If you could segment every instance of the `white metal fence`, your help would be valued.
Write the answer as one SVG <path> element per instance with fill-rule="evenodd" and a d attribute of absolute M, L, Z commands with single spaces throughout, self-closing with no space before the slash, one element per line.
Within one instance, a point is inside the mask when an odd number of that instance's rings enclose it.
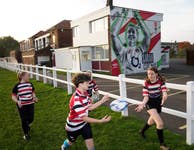
<path fill-rule="evenodd" d="M 39 81 L 40 80 L 39 76 L 43 78 L 43 83 L 47 83 L 48 78 L 49 79 L 53 81 L 53 87 L 57 87 L 57 82 L 67 84 L 67 90 L 68 94 L 72 94 L 72 88 L 73 84 L 71 82 L 71 75 L 72 73 L 76 73 L 75 71 L 60 69 L 42 66 L 32 65 L 21 64 L 9 63 L 1 61 L 0 62 L 0 67 L 13 71 L 27 71 L 32 79 L 35 75 L 35 79 Z M 179 117 L 186 119 L 186 128 L 187 126 L 186 133 L 186 143 L 190 145 L 194 143 L 194 81 L 189 81 L 186 85 L 178 84 L 166 83 L 167 87 L 171 89 L 186 91 L 186 112 L 182 112 L 177 110 L 166 108 L 165 107 L 162 109 L 165 113 Z M 110 97 L 115 99 L 122 98 L 129 102 L 130 103 L 134 104 L 138 104 L 141 102 L 135 99 L 127 98 L 127 94 L 126 83 L 143 84 L 144 80 L 135 79 L 129 78 L 125 78 L 125 75 L 122 74 L 117 77 L 108 75 L 96 74 L 91 74 L 95 77 L 117 81 L 119 82 L 119 85 L 120 95 L 117 95 L 103 91 L 99 91 L 100 94 L 104 95 L 108 94 Z M 57 71 L 64 72 L 66 73 L 66 81 L 57 78 Z M 128 116 L 128 109 L 127 109 L 122 112 L 122 116 Z M 51 76 L 47 74 L 47 71 L 53 72 Z"/>

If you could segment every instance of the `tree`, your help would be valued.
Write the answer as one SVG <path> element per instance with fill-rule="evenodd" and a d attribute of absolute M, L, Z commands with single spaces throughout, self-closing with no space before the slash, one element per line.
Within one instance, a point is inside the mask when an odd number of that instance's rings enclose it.
<path fill-rule="evenodd" d="M 183 41 L 185 42 L 179 42 L 178 45 L 178 49 L 180 50 L 184 50 L 190 47 L 191 47 L 191 43 L 187 41 Z"/>
<path fill-rule="evenodd" d="M 11 36 L 7 36 L 5 37 L 0 37 L 0 57 L 5 57 L 9 56 L 9 54 L 11 50 L 15 50 L 18 51 L 19 49 L 19 42 L 12 37 Z"/>

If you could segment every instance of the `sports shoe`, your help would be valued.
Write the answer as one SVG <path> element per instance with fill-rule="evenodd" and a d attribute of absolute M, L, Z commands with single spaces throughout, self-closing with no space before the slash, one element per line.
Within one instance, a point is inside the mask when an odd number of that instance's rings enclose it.
<path fill-rule="evenodd" d="M 164 144 L 160 144 L 160 149 L 163 150 L 169 150 L 171 149 Z"/>
<path fill-rule="evenodd" d="M 62 143 L 61 148 L 61 150 L 67 150 Z"/>
<path fill-rule="evenodd" d="M 146 138 L 145 133 L 144 131 L 143 133 L 141 129 L 139 132 L 140 136 L 144 138 L 145 139 Z"/>
<path fill-rule="evenodd" d="M 30 140 L 30 138 L 29 134 L 25 134 L 23 137 L 24 140 Z"/>

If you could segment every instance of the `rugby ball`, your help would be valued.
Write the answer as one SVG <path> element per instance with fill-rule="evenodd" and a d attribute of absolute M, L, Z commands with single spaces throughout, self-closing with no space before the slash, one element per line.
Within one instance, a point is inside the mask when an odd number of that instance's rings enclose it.
<path fill-rule="evenodd" d="M 119 112 L 123 111 L 126 107 L 127 108 L 129 103 L 124 100 L 120 99 L 116 100 L 115 100 L 110 103 L 110 107 L 112 111 Z"/>

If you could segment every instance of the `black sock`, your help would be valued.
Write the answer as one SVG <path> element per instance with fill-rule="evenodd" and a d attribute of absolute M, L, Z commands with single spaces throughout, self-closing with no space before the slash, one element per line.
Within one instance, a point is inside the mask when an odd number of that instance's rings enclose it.
<path fill-rule="evenodd" d="M 157 133 L 160 144 L 164 144 L 163 130 L 164 129 L 157 129 Z"/>
<path fill-rule="evenodd" d="M 142 129 L 141 132 L 145 132 L 150 126 L 150 124 L 149 126 L 147 122 Z"/>

